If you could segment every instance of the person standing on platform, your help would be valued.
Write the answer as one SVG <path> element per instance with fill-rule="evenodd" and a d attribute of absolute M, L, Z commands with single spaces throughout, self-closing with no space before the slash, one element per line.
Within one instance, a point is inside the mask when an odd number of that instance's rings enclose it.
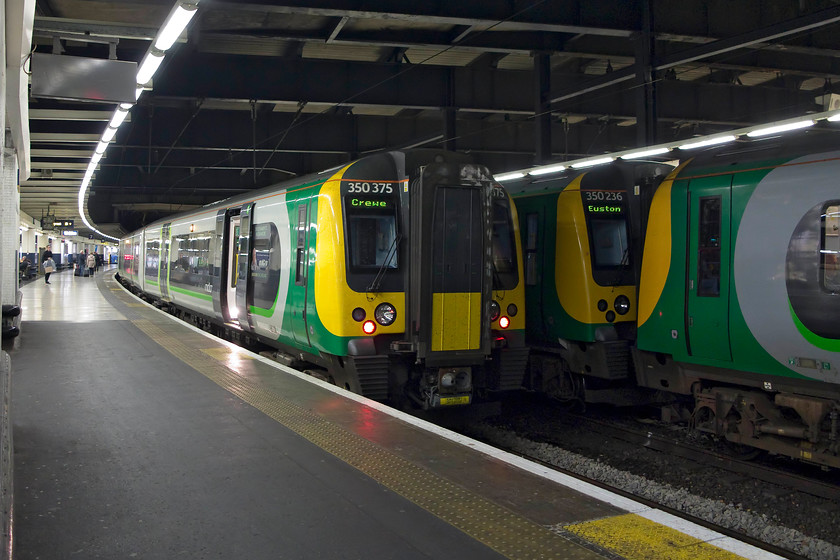
<path fill-rule="evenodd" d="M 93 277 L 96 266 L 96 258 L 94 253 L 88 253 L 86 260 L 86 264 L 89 270 L 89 276 Z"/>
<path fill-rule="evenodd" d="M 47 246 L 43 254 L 43 264 L 45 272 L 45 283 L 50 284 L 49 280 L 50 276 L 54 269 L 53 253 L 51 251 L 49 246 Z"/>

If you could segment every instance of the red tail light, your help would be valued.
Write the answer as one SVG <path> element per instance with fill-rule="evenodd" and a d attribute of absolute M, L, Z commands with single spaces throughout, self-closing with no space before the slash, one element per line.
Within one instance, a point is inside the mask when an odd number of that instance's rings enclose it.
<path fill-rule="evenodd" d="M 499 320 L 499 324 L 500 328 L 505 329 L 509 327 L 510 323 L 510 319 L 506 316 L 502 316 Z"/>
<path fill-rule="evenodd" d="M 368 320 L 363 323 L 363 331 L 367 334 L 373 334 L 376 330 L 376 325 L 374 321 Z"/>

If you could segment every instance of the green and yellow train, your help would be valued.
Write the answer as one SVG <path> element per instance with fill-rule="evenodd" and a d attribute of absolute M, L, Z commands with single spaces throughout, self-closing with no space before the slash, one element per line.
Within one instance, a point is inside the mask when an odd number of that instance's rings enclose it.
<path fill-rule="evenodd" d="M 680 163 L 671 172 L 659 165 L 624 162 L 536 182 L 532 179 L 506 185 L 515 198 L 523 233 L 528 344 L 533 348 L 528 378 L 532 387 L 563 399 L 620 404 L 668 401 L 667 411 L 683 410 L 695 429 L 715 435 L 743 450 L 764 450 L 831 467 L 840 467 L 840 182 L 840 152 L 816 130 L 793 139 L 775 138 L 709 149 Z"/>
<path fill-rule="evenodd" d="M 272 347 L 276 357 L 373 399 L 432 408 L 468 404 L 483 393 L 519 388 L 528 356 L 524 341 L 524 300 L 517 220 L 511 199 L 485 168 L 470 163 L 462 156 L 441 151 L 419 150 L 376 154 L 323 173 L 307 176 L 166 218 L 122 238 L 120 248 L 119 278 L 138 292 L 212 332 L 246 343 L 258 342 Z"/>

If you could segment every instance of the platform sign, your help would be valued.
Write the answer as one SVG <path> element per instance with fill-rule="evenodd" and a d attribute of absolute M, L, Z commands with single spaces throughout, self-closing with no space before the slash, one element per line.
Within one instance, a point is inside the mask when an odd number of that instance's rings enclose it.
<path fill-rule="evenodd" d="M 74 220 L 61 220 L 55 219 L 53 222 L 53 226 L 57 228 L 65 228 L 72 229 L 74 226 Z"/>

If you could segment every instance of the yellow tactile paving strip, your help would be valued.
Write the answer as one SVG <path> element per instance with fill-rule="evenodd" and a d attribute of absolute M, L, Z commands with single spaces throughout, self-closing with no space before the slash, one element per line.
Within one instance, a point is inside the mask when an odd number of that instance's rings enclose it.
<path fill-rule="evenodd" d="M 703 542 L 667 527 L 636 515 L 626 514 L 605 519 L 563 527 L 565 530 L 614 552 L 629 560 L 667 559 L 672 560 L 728 560 L 741 558 L 734 554 Z"/>
<path fill-rule="evenodd" d="M 548 527 L 536 523 L 439 476 L 434 473 L 279 396 L 225 366 L 232 353 L 227 347 L 193 348 L 147 319 L 132 318 L 132 322 L 159 345 L 218 385 L 298 434 L 395 492 L 510 559 L 590 559 L 607 557 L 634 560 L 688 559 L 733 560 L 741 557 L 670 528 L 633 514 L 620 515 L 578 524 Z M 578 538 L 593 545 L 593 551 L 568 539 Z M 598 548 L 604 550 L 603 554 L 594 551 Z"/>

